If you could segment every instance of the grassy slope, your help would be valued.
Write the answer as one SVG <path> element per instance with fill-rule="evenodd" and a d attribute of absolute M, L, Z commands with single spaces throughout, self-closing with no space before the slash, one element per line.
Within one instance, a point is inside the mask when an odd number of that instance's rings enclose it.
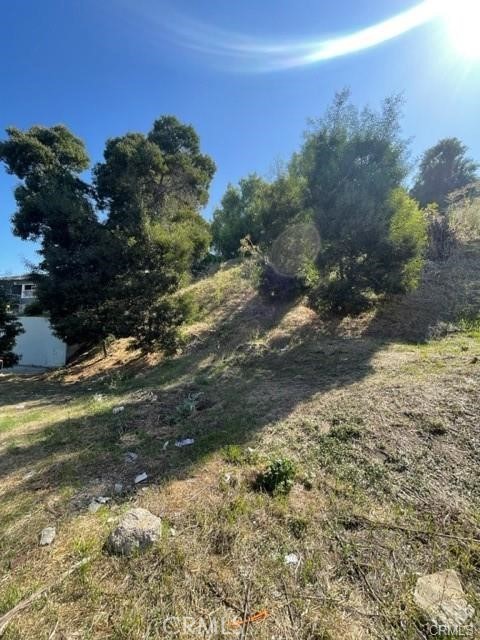
<path fill-rule="evenodd" d="M 190 287 L 199 304 L 199 320 L 189 328 L 185 352 L 168 361 L 133 359 L 120 346 L 105 363 L 90 359 L 56 375 L 24 378 L 9 376 L 0 377 L 0 613 L 65 571 L 81 557 L 91 556 L 90 563 L 16 618 L 4 636 L 11 639 L 88 638 L 128 639 L 218 637 L 197 631 L 163 632 L 163 622 L 169 615 L 231 621 L 266 608 L 269 617 L 248 627 L 250 638 L 346 639 L 426 637 L 410 594 L 417 575 L 454 567 L 460 574 L 469 599 L 480 613 L 480 547 L 472 538 L 480 538 L 479 424 L 480 324 L 464 320 L 459 331 L 448 333 L 450 323 L 479 313 L 479 246 L 462 248 L 446 265 L 430 267 L 421 290 L 380 312 L 352 321 L 324 323 L 303 306 L 276 308 L 261 303 L 236 264 Z M 134 559 L 111 558 L 101 548 L 118 515 L 134 504 L 160 515 L 165 523 L 162 539 L 154 549 Z M 297 461 L 298 479 L 288 498 L 272 498 L 251 489 L 256 474 L 273 457 L 285 455 Z M 92 515 L 87 507 L 92 496 L 113 495 L 114 482 L 124 482 L 126 492 Z M 44 526 L 55 524 L 59 535 L 51 547 L 38 548 L 38 534 Z M 145 487 L 133 489 L 132 478 L 143 470 L 150 476 Z M 181 436 L 195 437 L 195 445 L 179 449 L 172 445 Z M 128 449 L 140 453 L 136 464 L 126 464 L 122 458 Z M 299 566 L 285 565 L 285 554 L 298 554 Z M 112 408 L 121 403 L 126 410 L 114 416 Z"/>

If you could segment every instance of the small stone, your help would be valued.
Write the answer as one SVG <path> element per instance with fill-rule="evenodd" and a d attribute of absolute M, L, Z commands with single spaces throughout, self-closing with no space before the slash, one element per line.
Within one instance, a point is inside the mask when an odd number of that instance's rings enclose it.
<path fill-rule="evenodd" d="M 139 474 L 135 477 L 134 482 L 136 484 L 140 483 L 146 480 L 148 477 L 147 473 L 143 472 L 144 473 Z"/>
<path fill-rule="evenodd" d="M 113 414 L 117 414 L 123 412 L 125 408 L 124 406 L 116 406 L 118 407 L 114 407 L 112 411 Z"/>
<path fill-rule="evenodd" d="M 138 454 L 134 452 L 129 451 L 127 452 L 126 452 L 124 457 L 125 463 L 131 463 L 135 462 L 138 458 Z"/>
<path fill-rule="evenodd" d="M 123 491 L 123 484 L 121 483 L 115 483 L 114 488 L 114 492 L 117 494 L 121 494 Z"/>
<path fill-rule="evenodd" d="M 40 535 L 40 543 L 39 541 L 40 546 L 45 546 L 49 545 L 53 542 L 56 537 L 56 531 L 55 527 L 47 527 L 42 530 L 42 531 Z"/>
<path fill-rule="evenodd" d="M 414 600 L 417 606 L 435 623 L 452 626 L 462 626 L 473 616 L 475 612 L 472 606 L 467 603 L 463 589 L 457 573 L 453 570 L 445 570 L 445 571 L 423 576 L 418 578 L 414 594 Z"/>
<path fill-rule="evenodd" d="M 115 529 L 111 533 L 106 543 L 106 546 L 109 552 L 118 555 L 130 555 L 137 550 L 142 550 L 152 545 L 159 539 L 161 532 L 161 519 L 156 516 L 147 510 L 142 508 L 135 508 L 126 513 Z"/>

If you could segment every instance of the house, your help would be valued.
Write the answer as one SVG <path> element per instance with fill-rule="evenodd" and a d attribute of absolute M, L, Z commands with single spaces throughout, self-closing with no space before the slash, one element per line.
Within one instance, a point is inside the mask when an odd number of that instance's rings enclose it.
<path fill-rule="evenodd" d="M 25 311 L 30 304 L 35 301 L 36 286 L 30 275 L 18 275 L 14 276 L 0 276 L 0 286 L 4 291 L 6 295 L 10 312 L 15 315 L 25 331 L 17 337 L 15 346 L 13 350 L 20 358 L 19 364 L 24 366 L 57 367 L 65 365 L 69 349 L 67 344 L 55 336 L 49 321 L 48 317 L 40 315 L 26 315 Z"/>
<path fill-rule="evenodd" d="M 24 312 L 26 307 L 35 300 L 35 296 L 36 286 L 30 275 L 18 275 L 16 276 L 0 276 L 0 287 L 3 288 L 8 300 L 11 312 L 16 314 L 20 314 Z"/>

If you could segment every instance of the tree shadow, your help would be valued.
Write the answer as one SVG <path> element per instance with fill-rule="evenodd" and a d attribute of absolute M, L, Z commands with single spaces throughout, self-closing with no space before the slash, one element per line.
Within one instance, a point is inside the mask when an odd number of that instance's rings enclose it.
<path fill-rule="evenodd" d="M 136 474 L 147 472 L 147 484 L 189 478 L 198 464 L 227 445 L 249 443 L 269 425 L 285 420 L 304 402 L 335 389 L 346 388 L 363 380 L 374 370 L 373 357 L 393 341 L 422 341 L 433 335 L 440 323 L 455 321 L 459 313 L 480 313 L 480 291 L 478 285 L 478 247 L 463 247 L 447 264 L 428 266 L 424 283 L 418 292 L 392 302 L 373 316 L 366 327 L 361 321 L 358 331 L 346 335 L 342 320 L 331 318 L 328 324 L 293 305 L 270 306 L 253 295 L 242 305 L 230 310 L 218 321 L 214 332 L 208 331 L 198 337 L 196 343 L 179 356 L 123 382 L 119 389 L 125 396 L 123 413 L 113 414 L 110 408 L 102 408 L 82 417 L 60 421 L 35 434 L 26 444 L 0 451 L 0 481 L 13 474 L 20 478 L 16 486 L 3 494 L 6 500 L 21 491 L 35 491 L 41 500 L 68 488 L 73 495 L 73 514 L 87 506 L 89 497 L 99 491 L 112 496 L 114 484 L 123 483 L 125 491 L 116 500 L 130 499 L 138 488 L 134 481 Z M 40 387 L 39 393 L 45 393 L 45 403 L 62 398 L 65 389 L 57 382 Z M 139 455 L 133 464 L 124 460 L 125 451 L 134 451 Z M 28 393 L 20 382 L 0 383 L 2 387 L 19 384 L 18 397 Z M 194 439 L 193 445 L 178 448 L 175 443 L 186 437 Z M 84 385 L 80 385 L 76 398 L 93 394 Z"/>

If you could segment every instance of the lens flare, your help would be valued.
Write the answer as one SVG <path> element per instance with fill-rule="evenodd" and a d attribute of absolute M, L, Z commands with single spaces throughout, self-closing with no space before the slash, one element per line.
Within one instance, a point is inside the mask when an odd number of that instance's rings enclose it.
<path fill-rule="evenodd" d="M 280 70 L 310 65 L 353 54 L 373 48 L 399 37 L 419 27 L 434 22 L 444 26 L 445 36 L 442 45 L 446 42 L 450 49 L 465 58 L 480 58 L 480 39 L 477 35 L 480 25 L 480 0 L 425 0 L 402 12 L 379 22 L 353 32 L 332 37 L 323 37 L 307 40 L 277 40 L 258 38 L 213 26 L 191 18 L 173 9 L 171 4 L 161 4 L 161 12 L 156 0 L 154 9 L 144 17 L 163 32 L 162 40 L 168 40 L 191 50 L 202 53 L 214 59 L 229 70 L 264 71 Z"/>
<path fill-rule="evenodd" d="M 425 0 L 408 10 L 375 24 L 348 34 L 336 37 L 297 41 L 276 41 L 254 38 L 247 35 L 228 31 L 191 19 L 170 9 L 162 11 L 162 16 L 158 18 L 163 29 L 169 33 L 174 42 L 188 48 L 217 58 L 228 64 L 229 68 L 236 68 L 259 71 L 279 70 L 308 65 L 344 56 L 369 49 L 396 38 L 441 16 L 445 11 L 445 0 Z M 155 17 L 150 15 L 149 20 Z"/>
<path fill-rule="evenodd" d="M 461 57 L 470 60 L 480 60 L 480 0 L 455 0 L 455 2 L 449 2 L 443 1 L 443 15 L 445 22 L 447 31 L 453 47 Z"/>

